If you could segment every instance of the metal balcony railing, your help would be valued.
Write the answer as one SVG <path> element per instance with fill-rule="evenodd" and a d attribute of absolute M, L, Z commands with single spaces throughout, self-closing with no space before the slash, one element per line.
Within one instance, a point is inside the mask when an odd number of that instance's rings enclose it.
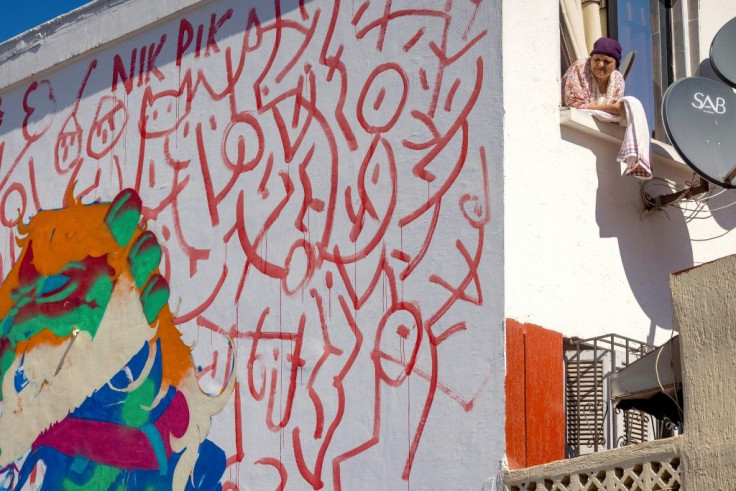
<path fill-rule="evenodd" d="M 674 435 L 680 430 L 667 421 L 659 420 L 643 412 L 634 409 L 624 410 L 617 409 L 611 400 L 611 374 L 627 366 L 656 348 L 652 345 L 614 334 L 610 334 L 589 339 L 567 338 L 565 348 L 566 403 L 566 457 L 570 458 Z"/>

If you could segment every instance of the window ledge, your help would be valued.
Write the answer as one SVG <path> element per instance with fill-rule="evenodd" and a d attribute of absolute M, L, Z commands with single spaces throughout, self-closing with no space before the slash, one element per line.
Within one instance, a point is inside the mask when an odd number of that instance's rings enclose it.
<path fill-rule="evenodd" d="M 613 123 L 600 121 L 584 111 L 573 108 L 560 108 L 560 125 L 564 126 L 604 141 L 620 144 L 624 138 L 625 128 Z M 678 172 L 693 172 L 678 153 L 673 146 L 654 139 L 650 139 L 651 157 L 656 170 L 666 169 Z"/>

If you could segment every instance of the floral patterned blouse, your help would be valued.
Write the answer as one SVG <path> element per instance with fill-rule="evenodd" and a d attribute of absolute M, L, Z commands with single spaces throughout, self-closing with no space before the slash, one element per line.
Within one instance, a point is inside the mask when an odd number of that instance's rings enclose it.
<path fill-rule="evenodd" d="M 591 103 L 600 104 L 609 104 L 617 102 L 624 96 L 625 82 L 622 74 L 617 69 L 611 73 L 605 94 L 600 92 L 590 68 L 589 58 L 583 58 L 573 63 L 562 78 L 562 96 L 563 106 L 584 109 Z"/>

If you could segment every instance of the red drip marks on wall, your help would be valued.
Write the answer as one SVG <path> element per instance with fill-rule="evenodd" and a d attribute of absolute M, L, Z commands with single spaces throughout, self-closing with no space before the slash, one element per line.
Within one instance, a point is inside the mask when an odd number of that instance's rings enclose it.
<path fill-rule="evenodd" d="M 436 400 L 447 399 L 460 414 L 469 413 L 491 378 L 491 372 L 467 374 L 455 366 L 469 362 L 453 341 L 488 339 L 484 298 L 488 290 L 485 258 L 491 203 L 485 129 L 476 127 L 489 75 L 498 67 L 489 67 L 480 41 L 487 33 L 468 22 L 469 7 L 455 1 L 420 10 L 408 2 L 323 2 L 298 1 L 299 10 L 281 13 L 281 2 L 255 2 L 213 12 L 189 13 L 165 33 L 151 34 L 147 41 L 120 44 L 119 53 L 103 54 L 61 80 L 77 84 L 55 94 L 56 79 L 35 81 L 2 100 L 6 131 L 11 110 L 22 122 L 17 141 L 0 141 L 0 224 L 15 227 L 20 213 L 24 218 L 60 204 L 51 189 L 74 189 L 75 198 L 104 201 L 119 188 L 132 186 L 141 194 L 146 225 L 162 232 L 162 273 L 172 286 L 172 307 L 183 297 L 174 322 L 243 342 L 236 367 L 232 348 L 203 347 L 201 380 L 206 383 L 237 370 L 228 465 L 237 476 L 240 464 L 271 478 L 272 486 L 343 488 L 342 475 L 353 474 L 366 453 L 383 457 L 388 448 L 396 463 L 392 479 L 409 481 L 427 429 L 445 422 L 432 419 Z M 399 450 L 385 433 L 400 424 L 408 442 Z M 15 259 L 16 246 L 9 237 L 0 256 L 6 269 Z M 388 409 L 380 403 L 400 392 L 406 397 L 406 407 Z M 460 23 L 471 41 L 451 38 Z M 275 443 L 254 449 L 252 441 Z M 234 309 L 240 318 L 222 320 Z M 237 489 L 237 478 L 223 488 Z"/>

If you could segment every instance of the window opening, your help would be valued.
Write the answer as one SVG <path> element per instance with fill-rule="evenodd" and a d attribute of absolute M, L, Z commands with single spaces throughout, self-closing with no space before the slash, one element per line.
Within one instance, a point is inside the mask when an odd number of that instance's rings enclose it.
<path fill-rule="evenodd" d="M 667 142 L 661 115 L 661 106 L 664 93 L 673 82 L 696 73 L 699 66 L 699 51 L 697 25 L 698 21 L 698 0 L 599 0 L 602 23 L 602 33 L 618 40 L 622 46 L 624 56 L 636 50 L 636 58 L 626 80 L 626 94 L 636 97 L 642 102 L 654 138 Z M 562 48 L 561 62 L 563 71 L 580 55 L 581 47 L 574 41 L 579 40 L 582 21 L 580 15 L 570 4 L 575 0 L 561 0 L 561 15 L 560 20 Z M 586 51 L 582 56 L 588 56 Z"/>
<path fill-rule="evenodd" d="M 621 43 L 624 54 L 632 50 L 638 51 L 636 61 L 627 79 L 626 94 L 639 98 L 645 109 L 650 127 L 654 129 L 654 135 L 658 140 L 667 141 L 661 115 L 662 98 L 668 87 L 675 81 L 693 74 L 697 69 L 699 62 L 698 57 L 699 51 L 697 29 L 698 15 L 697 0 L 609 0 L 608 13 L 608 32 Z"/>

